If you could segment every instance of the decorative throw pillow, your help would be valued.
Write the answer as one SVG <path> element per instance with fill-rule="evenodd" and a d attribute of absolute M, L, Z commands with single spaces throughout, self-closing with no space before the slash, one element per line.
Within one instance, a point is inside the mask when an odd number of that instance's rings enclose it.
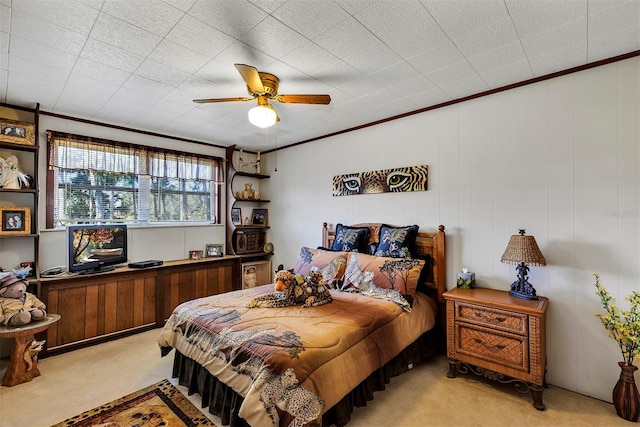
<path fill-rule="evenodd" d="M 415 294 L 421 271 L 425 264 L 424 260 L 404 258 L 380 257 L 357 253 L 353 253 L 349 255 L 348 264 L 344 276 L 343 290 L 352 287 L 357 288 L 362 287 L 362 283 L 368 280 L 374 285 L 379 288 L 386 289 L 393 289 L 402 295 L 411 297 Z"/>
<path fill-rule="evenodd" d="M 370 234 L 370 229 L 367 227 L 355 227 L 345 226 L 341 224 L 336 224 L 335 239 L 331 249 L 341 251 L 348 252 L 355 251 L 363 253 L 367 253 Z"/>
<path fill-rule="evenodd" d="M 402 258 L 411 257 L 415 250 L 415 243 L 419 227 L 418 225 L 413 225 L 401 227 L 396 227 L 383 224 L 380 229 L 379 234 L 379 243 L 374 255 L 379 256 Z"/>
<path fill-rule="evenodd" d="M 335 281 L 342 280 L 346 266 L 348 253 L 345 252 L 310 248 L 306 247 L 302 247 L 300 251 L 299 256 L 293 270 L 295 274 L 306 276 L 315 268 L 321 270 L 324 282 L 328 287 L 332 287 Z"/>

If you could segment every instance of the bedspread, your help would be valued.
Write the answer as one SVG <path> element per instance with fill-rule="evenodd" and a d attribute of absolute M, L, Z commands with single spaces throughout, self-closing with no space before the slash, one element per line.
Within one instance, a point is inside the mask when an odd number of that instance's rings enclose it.
<path fill-rule="evenodd" d="M 245 307 L 247 300 L 273 291 L 273 284 L 255 288 L 236 291 L 186 302 L 176 308 L 159 336 L 159 344 L 163 349 L 174 348 L 201 365 L 245 398 L 238 414 L 253 426 L 279 426 L 278 409 L 288 412 L 294 419 L 290 426 L 301 426 L 308 423 L 320 422 L 322 413 L 336 403 L 371 373 L 382 366 L 435 324 L 435 305 L 431 299 L 418 293 L 411 313 L 407 312 L 394 303 L 353 293 L 332 291 L 333 302 L 318 307 L 250 308 Z"/>

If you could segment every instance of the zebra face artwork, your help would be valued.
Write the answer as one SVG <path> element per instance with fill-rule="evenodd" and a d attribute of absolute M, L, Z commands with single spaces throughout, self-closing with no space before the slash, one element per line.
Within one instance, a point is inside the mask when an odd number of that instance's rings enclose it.
<path fill-rule="evenodd" d="M 427 165 L 415 166 L 374 171 L 354 173 L 333 176 L 333 196 L 343 196 L 347 195 L 394 192 L 427 191 L 427 185 L 428 169 Z"/>

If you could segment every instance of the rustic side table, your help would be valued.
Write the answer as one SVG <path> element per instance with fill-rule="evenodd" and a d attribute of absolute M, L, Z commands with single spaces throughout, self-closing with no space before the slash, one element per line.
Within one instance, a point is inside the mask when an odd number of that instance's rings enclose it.
<path fill-rule="evenodd" d="M 31 345 L 35 338 L 35 334 L 47 330 L 49 326 L 57 322 L 61 316 L 57 314 L 48 314 L 44 320 L 36 321 L 27 325 L 19 327 L 5 326 L 0 326 L 0 338 L 13 338 L 14 342 L 10 358 L 10 362 L 2 382 L 2 386 L 13 386 L 30 381 L 34 378 L 41 375 L 37 365 L 37 352 L 31 353 Z"/>
<path fill-rule="evenodd" d="M 545 316 L 549 301 L 545 296 L 533 301 L 510 296 L 506 291 L 481 288 L 469 289 L 455 288 L 443 294 L 446 301 L 447 331 L 447 350 L 450 366 L 448 376 L 452 378 L 459 372 L 469 372 L 505 383 L 515 381 L 526 386 L 531 392 L 534 407 L 539 410 L 544 410 L 542 395 L 546 374 Z"/>

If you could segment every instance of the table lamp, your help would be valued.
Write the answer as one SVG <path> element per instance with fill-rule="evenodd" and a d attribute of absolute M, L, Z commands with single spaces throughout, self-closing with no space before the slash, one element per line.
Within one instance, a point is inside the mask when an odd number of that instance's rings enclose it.
<path fill-rule="evenodd" d="M 536 291 L 528 281 L 527 273 L 529 269 L 528 265 L 541 266 L 546 266 L 546 261 L 539 248 L 533 235 L 525 235 L 525 229 L 519 229 L 519 235 L 512 235 L 510 239 L 507 247 L 501 258 L 502 263 L 517 264 L 516 270 L 517 272 L 517 280 L 512 283 L 509 294 L 520 298 L 533 300 L 538 299 Z"/>

